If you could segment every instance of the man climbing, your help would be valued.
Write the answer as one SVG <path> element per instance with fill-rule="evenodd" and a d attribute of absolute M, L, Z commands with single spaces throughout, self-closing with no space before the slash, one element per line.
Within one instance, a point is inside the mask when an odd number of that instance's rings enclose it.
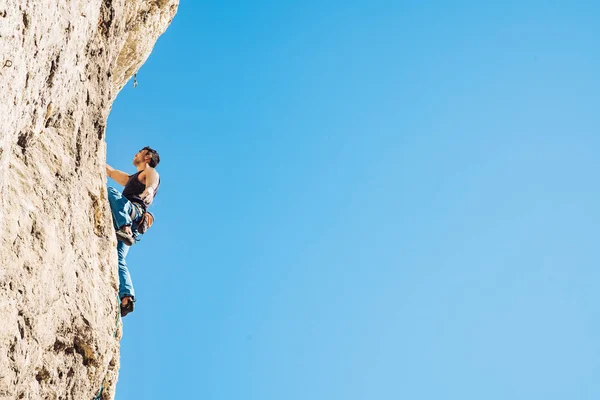
<path fill-rule="evenodd" d="M 126 262 L 126 258 L 130 246 L 141 240 L 141 236 L 152 223 L 154 216 L 146 210 L 152 203 L 158 191 L 160 184 L 160 178 L 158 173 L 155 169 L 161 160 L 157 151 L 149 147 L 145 147 L 133 157 L 133 164 L 137 169 L 137 173 L 131 175 L 113 168 L 107 164 L 106 169 L 107 175 L 125 188 L 122 193 L 112 187 L 108 187 L 108 196 L 118 241 L 117 247 L 119 272 L 119 297 L 121 301 L 121 315 L 125 316 L 134 310 L 135 295 L 133 286 Z"/>

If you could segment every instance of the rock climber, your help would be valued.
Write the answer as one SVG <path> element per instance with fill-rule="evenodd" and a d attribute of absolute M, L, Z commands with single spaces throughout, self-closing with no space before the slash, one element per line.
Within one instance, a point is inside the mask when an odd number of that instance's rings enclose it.
<path fill-rule="evenodd" d="M 159 152 L 147 146 L 134 155 L 133 164 L 137 169 L 137 173 L 131 175 L 113 168 L 107 164 L 106 169 L 107 175 L 118 183 L 124 186 L 122 193 L 112 187 L 108 187 L 108 197 L 113 217 L 113 221 L 118 241 L 117 245 L 119 282 L 119 293 L 121 313 L 123 317 L 134 310 L 135 295 L 131 277 L 126 262 L 126 258 L 130 246 L 140 241 L 141 237 L 152 224 L 154 216 L 146 210 L 152 203 L 158 191 L 160 184 L 160 178 L 156 168 L 160 161 Z"/>

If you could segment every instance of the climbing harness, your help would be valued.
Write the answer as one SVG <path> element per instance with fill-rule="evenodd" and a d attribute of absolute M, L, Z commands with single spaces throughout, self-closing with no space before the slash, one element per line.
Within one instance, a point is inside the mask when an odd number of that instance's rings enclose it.
<path fill-rule="evenodd" d="M 120 301 L 118 294 L 117 296 L 117 314 L 116 325 L 115 330 L 113 334 L 113 340 L 116 336 L 118 331 L 119 321 L 121 318 L 120 306 L 121 300 Z M 102 400 L 102 395 L 104 387 L 104 381 L 101 386 L 93 400 Z"/>

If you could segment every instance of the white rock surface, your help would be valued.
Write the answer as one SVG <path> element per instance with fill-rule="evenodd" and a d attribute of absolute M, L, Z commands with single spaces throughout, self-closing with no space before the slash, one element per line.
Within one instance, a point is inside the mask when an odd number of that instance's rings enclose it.
<path fill-rule="evenodd" d="M 179 0 L 0 0 L 0 399 L 92 399 L 103 385 L 103 399 L 113 399 L 119 364 L 120 327 L 117 333 L 117 276 L 115 241 L 105 188 L 105 124 L 113 101 L 118 92 L 146 60 L 159 36 L 166 30 L 177 10 Z"/>

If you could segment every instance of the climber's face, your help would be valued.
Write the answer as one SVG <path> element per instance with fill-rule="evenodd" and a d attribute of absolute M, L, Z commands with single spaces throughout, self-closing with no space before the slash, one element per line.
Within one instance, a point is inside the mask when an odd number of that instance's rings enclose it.
<path fill-rule="evenodd" d="M 148 150 L 142 150 L 140 151 L 134 155 L 133 161 L 133 165 L 137 166 L 139 165 L 147 162 L 146 157 L 148 156 L 147 151 Z"/>
<path fill-rule="evenodd" d="M 139 152 L 135 154 L 133 160 L 133 165 L 137 166 L 138 164 L 139 166 L 140 160 L 140 152 Z"/>

